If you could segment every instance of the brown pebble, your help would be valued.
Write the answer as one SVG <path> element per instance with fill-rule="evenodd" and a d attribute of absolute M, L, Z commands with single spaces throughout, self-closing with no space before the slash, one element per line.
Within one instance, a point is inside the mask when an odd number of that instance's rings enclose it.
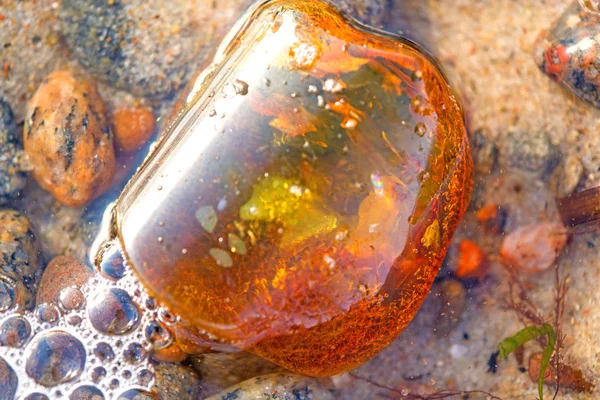
<path fill-rule="evenodd" d="M 41 281 L 37 296 L 37 304 L 57 302 L 59 294 L 64 288 L 76 286 L 80 287 L 88 281 L 93 275 L 92 270 L 86 265 L 80 261 L 70 256 L 57 256 L 48 265 Z"/>
<path fill-rule="evenodd" d="M 562 363 L 559 368 L 560 372 L 560 387 L 580 392 L 593 390 L 594 385 L 589 381 L 588 381 L 581 370 Z M 528 370 L 529 376 L 532 381 L 537 383 L 539 376 L 542 353 L 535 353 L 530 357 Z M 551 364 L 546 370 L 544 378 L 544 383 L 551 386 L 556 385 L 557 376 L 555 366 Z"/>
<path fill-rule="evenodd" d="M 33 175 L 37 182 L 60 202 L 68 206 L 76 207 L 84 205 L 104 192 L 111 183 L 115 167 L 115 158 L 112 135 L 106 117 L 106 112 L 104 103 L 98 94 L 95 85 L 85 78 L 68 71 L 58 71 L 49 75 L 39 87 L 29 102 L 27 108 L 24 135 L 24 147 L 33 167 Z"/>
<path fill-rule="evenodd" d="M 547 222 L 540 222 L 521 227 L 512 232 L 505 237 L 501 245 L 500 253 L 505 262 L 511 266 L 518 269 L 523 272 L 533 273 L 545 270 L 552 266 L 565 245 L 567 240 L 567 232 L 565 227 L 561 223 Z"/>
<path fill-rule="evenodd" d="M 155 117 L 151 108 L 143 107 L 137 107 L 133 108 L 126 108 L 115 111 L 112 117 L 112 124 L 115 137 L 116 150 L 127 153 L 133 152 L 141 148 L 151 137 L 155 130 Z"/>

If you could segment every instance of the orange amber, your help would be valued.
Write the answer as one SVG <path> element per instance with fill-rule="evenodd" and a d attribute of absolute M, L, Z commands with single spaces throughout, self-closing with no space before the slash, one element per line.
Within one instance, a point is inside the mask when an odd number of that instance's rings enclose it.
<path fill-rule="evenodd" d="M 238 25 L 218 53 L 215 63 L 196 79 L 183 110 L 165 134 L 164 139 L 120 197 L 116 213 L 119 238 L 129 261 L 146 288 L 191 327 L 261 356 L 291 370 L 315 376 L 330 375 L 354 368 L 386 347 L 407 326 L 423 302 L 438 271 L 454 230 L 469 201 L 472 167 L 462 113 L 448 85 L 433 61 L 413 43 L 365 28 L 347 20 L 327 3 L 313 0 L 271 0 L 256 7 Z"/>

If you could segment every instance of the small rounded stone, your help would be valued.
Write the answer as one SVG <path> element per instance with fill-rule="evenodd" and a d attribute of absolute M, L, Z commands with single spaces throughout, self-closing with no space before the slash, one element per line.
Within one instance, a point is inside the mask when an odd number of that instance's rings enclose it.
<path fill-rule="evenodd" d="M 0 327 L 0 345 L 18 348 L 23 346 L 29 338 L 31 334 L 31 326 L 29 322 L 26 318 L 19 316 L 15 316 L 4 321 Z"/>
<path fill-rule="evenodd" d="M 42 274 L 44 270 L 44 264 L 40 255 L 39 245 L 30 220 L 20 212 L 9 209 L 0 209 L 0 258 L 0 309 L 16 306 L 29 310 L 34 307 L 36 295 Z"/>
<path fill-rule="evenodd" d="M 139 310 L 127 292 L 121 289 L 113 288 L 97 293 L 88 304 L 88 315 L 93 326 L 99 331 L 106 334 L 121 335 L 127 333 L 137 326 L 140 318 Z"/>
<path fill-rule="evenodd" d="M 96 91 L 95 85 L 84 77 L 76 75 L 69 71 L 58 71 L 49 75 L 37 90 L 29 102 L 27 108 L 23 141 L 25 150 L 33 166 L 33 175 L 37 182 L 57 200 L 65 205 L 75 207 L 82 206 L 103 193 L 111 183 L 115 168 L 115 158 L 112 135 L 105 115 L 106 111 L 104 103 Z"/>
<path fill-rule="evenodd" d="M 0 357 L 0 394 L 6 396 L 7 399 L 13 399 L 16 393 L 18 386 L 18 380 L 17 376 L 15 372 L 12 368 L 5 360 Z"/>
<path fill-rule="evenodd" d="M 126 153 L 133 152 L 144 146 L 154 133 L 155 129 L 155 117 L 152 109 L 145 107 L 137 107 L 135 108 L 126 108 L 117 110 L 113 113 L 112 120 L 113 129 L 115 136 L 115 141 L 116 149 Z"/>
<path fill-rule="evenodd" d="M 158 396 L 163 400 L 195 400 L 203 397 L 202 394 L 201 380 L 197 373 L 190 368 L 181 365 L 173 364 L 161 364 L 156 367 L 156 379 L 155 386 Z"/>
<path fill-rule="evenodd" d="M 61 331 L 50 331 L 37 335 L 27 348 L 27 356 L 25 369 L 28 375 L 36 382 L 44 386 L 53 387 L 77 378 L 82 372 L 84 368 L 86 359 L 86 352 L 82 343 L 76 338 L 68 333 Z"/>
<path fill-rule="evenodd" d="M 87 385 L 83 385 L 75 389 L 69 396 L 69 400 L 104 400 L 105 396 L 101 390 L 93 386 Z"/>
<path fill-rule="evenodd" d="M 80 288 L 93 276 L 93 272 L 87 265 L 73 257 L 67 256 L 57 256 L 50 261 L 42 278 L 40 284 L 40 288 L 37 295 L 37 303 L 40 304 L 44 303 L 49 304 L 53 303 L 58 304 L 60 295 L 63 290 L 67 290 L 64 294 L 74 294 L 74 300 L 78 303 L 82 301 L 81 297 L 74 292 L 75 288 Z"/>

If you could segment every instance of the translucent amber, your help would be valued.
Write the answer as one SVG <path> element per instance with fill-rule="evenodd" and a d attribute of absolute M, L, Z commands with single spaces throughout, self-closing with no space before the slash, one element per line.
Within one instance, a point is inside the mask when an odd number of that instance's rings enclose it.
<path fill-rule="evenodd" d="M 440 266 L 455 227 L 467 205 L 471 190 L 471 159 L 461 110 L 442 74 L 429 57 L 413 43 L 359 26 L 347 20 L 327 3 L 313 0 L 272 0 L 256 7 L 239 23 L 220 50 L 212 66 L 196 79 L 183 109 L 164 136 L 163 141 L 122 194 L 116 209 L 118 233 L 128 260 L 147 288 L 190 326 L 298 372 L 317 376 L 334 374 L 358 366 L 388 345 L 409 323 L 421 305 Z"/>

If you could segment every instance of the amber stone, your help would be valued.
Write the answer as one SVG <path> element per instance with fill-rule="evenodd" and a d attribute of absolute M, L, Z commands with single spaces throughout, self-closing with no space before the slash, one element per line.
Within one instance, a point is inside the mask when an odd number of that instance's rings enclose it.
<path fill-rule="evenodd" d="M 467 205 L 471 191 L 472 166 L 462 113 L 442 73 L 428 55 L 414 43 L 362 27 L 348 20 L 326 2 L 310 0 L 272 0 L 255 7 L 239 23 L 219 50 L 213 65 L 197 77 L 178 117 L 172 124 L 157 148 L 119 198 L 116 213 L 118 233 L 128 260 L 148 290 L 191 327 L 263 357 L 293 371 L 316 376 L 330 375 L 356 367 L 383 349 L 406 328 L 424 300 L 437 273 L 454 230 Z"/>

